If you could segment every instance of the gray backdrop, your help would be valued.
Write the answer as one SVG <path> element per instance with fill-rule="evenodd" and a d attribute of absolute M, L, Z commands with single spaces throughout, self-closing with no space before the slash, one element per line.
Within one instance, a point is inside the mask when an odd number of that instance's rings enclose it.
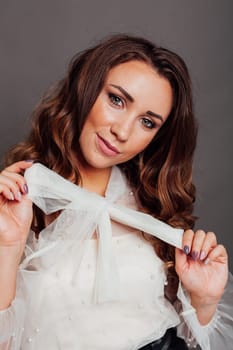
<path fill-rule="evenodd" d="M 233 80 L 232 66 L 233 50 L 232 38 L 233 20 L 233 0 L 165 0 L 161 1 L 153 0 L 97 1 L 92 0 L 81 1 L 75 0 L 1 1 L 0 9 L 0 116 L 1 120 L 0 137 L 0 154 L 1 158 L 9 146 L 21 140 L 28 131 L 30 113 L 38 100 L 48 86 L 63 75 L 69 60 L 76 52 L 94 43 L 100 38 L 111 33 L 125 32 L 144 36 L 181 54 L 189 66 L 193 80 L 196 112 L 200 128 L 197 152 L 195 160 L 194 176 L 198 192 L 195 212 L 199 217 L 196 227 L 215 231 L 220 239 L 227 247 L 231 257 L 233 252 L 232 241 L 232 170 L 233 105 L 231 99 Z M 233 260 L 230 258 L 232 271 Z"/>

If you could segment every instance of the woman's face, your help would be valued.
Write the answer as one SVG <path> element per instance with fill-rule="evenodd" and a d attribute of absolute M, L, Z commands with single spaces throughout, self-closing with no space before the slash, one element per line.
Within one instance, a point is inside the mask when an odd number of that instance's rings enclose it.
<path fill-rule="evenodd" d="M 86 162 L 85 167 L 90 168 L 104 169 L 120 163 L 126 162 L 145 149 L 165 122 L 172 108 L 172 90 L 169 82 L 158 74 L 153 68 L 146 63 L 134 60 L 116 66 L 109 71 L 104 86 L 90 112 L 86 120 L 80 136 L 80 145 L 84 158 Z"/>

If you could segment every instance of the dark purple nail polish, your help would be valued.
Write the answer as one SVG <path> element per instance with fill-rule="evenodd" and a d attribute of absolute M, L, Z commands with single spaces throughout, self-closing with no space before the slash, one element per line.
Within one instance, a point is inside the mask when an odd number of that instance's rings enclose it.
<path fill-rule="evenodd" d="M 28 188 L 27 184 L 24 184 L 23 186 L 24 194 L 27 194 L 28 192 Z"/>
<path fill-rule="evenodd" d="M 189 253 L 189 248 L 186 244 L 183 249 L 184 252 L 187 256 Z"/>
<path fill-rule="evenodd" d="M 199 253 L 195 251 L 193 251 L 192 254 L 192 259 L 195 261 L 198 259 Z"/>

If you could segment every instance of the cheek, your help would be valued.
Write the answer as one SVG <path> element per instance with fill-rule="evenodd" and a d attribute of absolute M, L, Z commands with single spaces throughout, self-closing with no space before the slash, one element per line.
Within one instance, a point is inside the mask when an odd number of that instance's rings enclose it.
<path fill-rule="evenodd" d="M 109 104 L 108 100 L 101 95 L 97 100 L 93 107 L 92 108 L 86 120 L 87 123 L 94 128 L 97 128 L 109 126 L 117 120 L 118 120 L 121 115 L 122 117 L 122 111 L 116 109 L 114 110 Z"/>
<path fill-rule="evenodd" d="M 102 124 L 107 120 L 109 115 L 107 106 L 106 105 L 105 101 L 103 101 L 99 98 L 94 105 L 88 115 L 86 121 L 89 125 L 97 126 Z"/>
<path fill-rule="evenodd" d="M 154 136 L 143 137 L 140 135 L 135 136 L 134 140 L 132 140 L 132 146 L 131 150 L 132 154 L 137 154 L 143 151 L 152 141 L 153 140 L 156 133 L 152 135 Z"/>
<path fill-rule="evenodd" d="M 82 135 L 86 135 L 86 136 L 92 133 L 97 128 L 101 121 L 101 118 L 97 117 L 102 115 L 100 114 L 102 113 L 97 113 L 99 112 L 95 110 L 97 109 L 92 108 L 91 112 L 88 115 L 84 124 L 81 134 L 82 137 Z"/>
<path fill-rule="evenodd" d="M 140 146 L 140 147 L 145 148 L 153 141 L 155 137 L 159 130 L 159 128 L 148 129 L 146 130 L 141 128 L 140 133 L 140 135 L 138 135 L 137 142 Z"/>

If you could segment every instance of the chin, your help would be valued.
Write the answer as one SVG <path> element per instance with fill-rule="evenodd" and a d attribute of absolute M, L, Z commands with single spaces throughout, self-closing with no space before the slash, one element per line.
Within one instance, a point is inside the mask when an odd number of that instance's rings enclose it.
<path fill-rule="evenodd" d="M 94 160 L 90 159 L 86 159 L 85 162 L 84 167 L 91 169 L 91 168 L 94 169 L 106 169 L 111 167 L 117 164 L 116 162 L 99 161 L 96 159 Z"/>

